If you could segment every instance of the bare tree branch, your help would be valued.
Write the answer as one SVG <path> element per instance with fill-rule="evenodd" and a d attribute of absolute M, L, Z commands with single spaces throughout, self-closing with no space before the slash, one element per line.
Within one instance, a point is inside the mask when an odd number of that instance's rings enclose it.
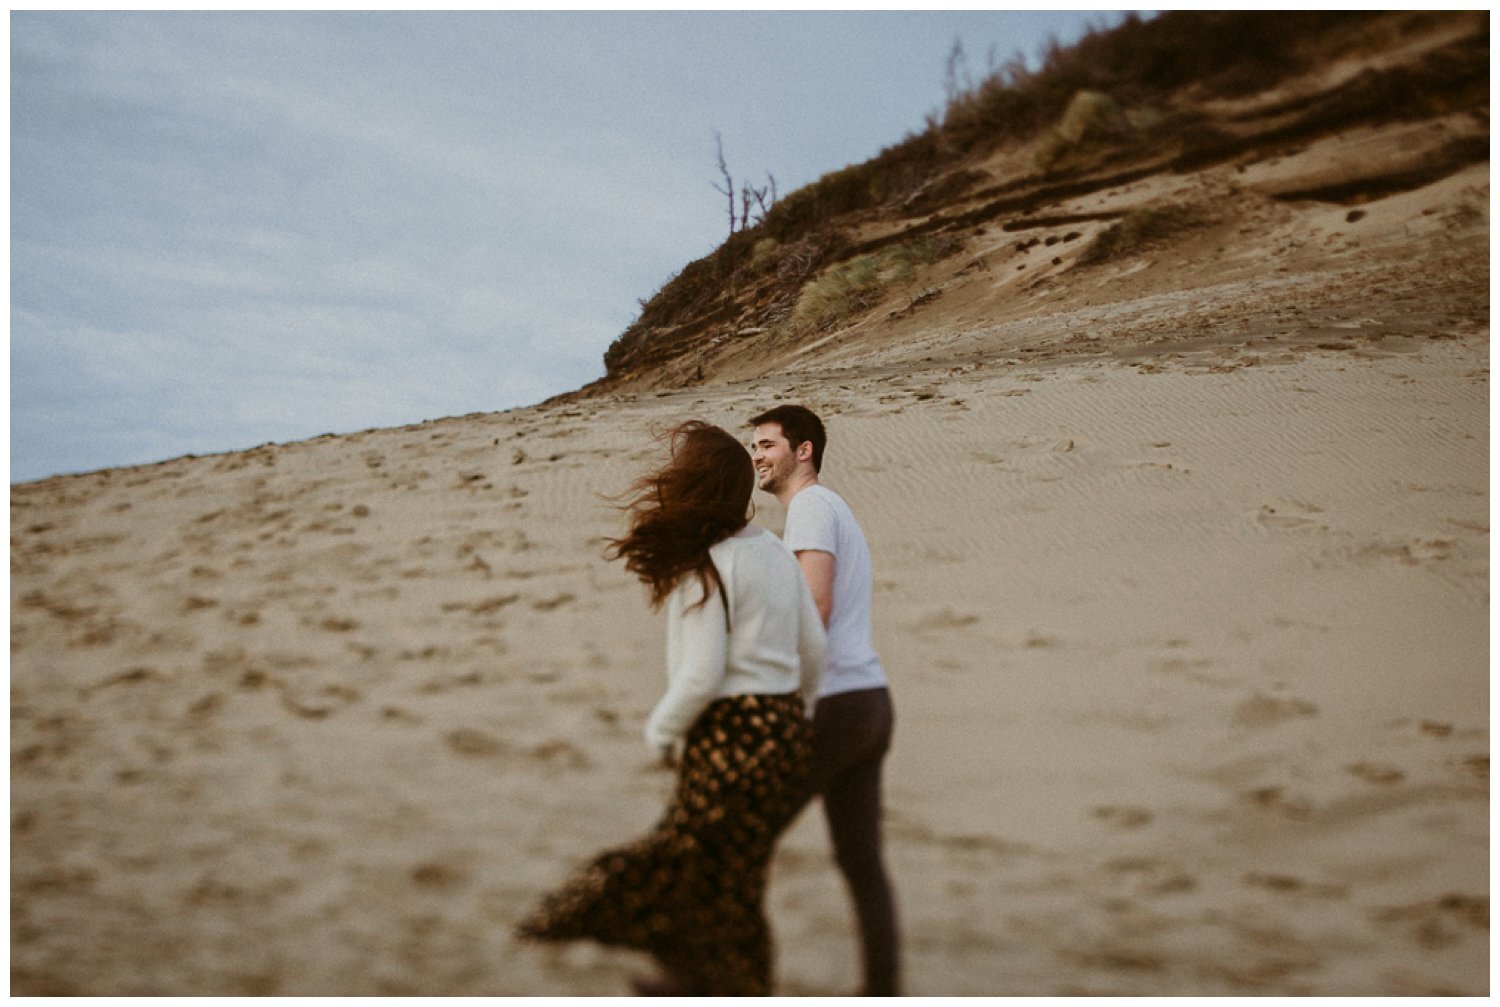
<path fill-rule="evenodd" d="M 718 167 L 724 180 L 724 186 L 714 184 L 714 188 L 726 196 L 728 201 L 729 233 L 733 235 L 736 229 L 735 191 L 732 177 L 727 167 L 723 150 L 722 135 L 715 131 L 718 156 Z"/>
<path fill-rule="evenodd" d="M 754 188 L 747 185 L 746 190 L 755 201 L 759 209 L 754 222 L 758 224 L 762 223 L 774 202 L 774 196 L 768 204 L 767 198 L 768 193 L 774 185 L 774 179 L 771 185 L 758 188 Z"/>
<path fill-rule="evenodd" d="M 947 59 L 945 78 L 945 90 L 949 107 L 956 102 L 959 96 L 970 89 L 968 78 L 967 62 L 961 39 L 956 37 Z"/>
<path fill-rule="evenodd" d="M 722 136 L 716 130 L 717 164 L 723 184 L 713 183 L 714 189 L 726 197 L 728 205 L 729 231 L 731 236 L 738 231 L 752 227 L 752 206 L 759 210 L 754 216 L 753 223 L 757 225 L 764 221 L 777 200 L 777 189 L 775 177 L 768 172 L 768 184 L 759 188 L 744 182 L 737 191 L 724 154 Z"/>

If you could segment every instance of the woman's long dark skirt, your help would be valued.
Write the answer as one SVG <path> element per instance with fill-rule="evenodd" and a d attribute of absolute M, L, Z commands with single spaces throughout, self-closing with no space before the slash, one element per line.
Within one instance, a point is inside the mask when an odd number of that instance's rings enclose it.
<path fill-rule="evenodd" d="M 600 854 L 518 926 L 522 937 L 561 941 L 583 939 L 650 952 L 668 973 L 703 995 L 765 995 L 770 992 L 772 944 L 762 905 L 766 879 L 775 842 L 810 798 L 811 730 L 800 694 L 742 695 L 715 700 L 688 731 L 674 798 L 652 832 L 632 844 Z"/>

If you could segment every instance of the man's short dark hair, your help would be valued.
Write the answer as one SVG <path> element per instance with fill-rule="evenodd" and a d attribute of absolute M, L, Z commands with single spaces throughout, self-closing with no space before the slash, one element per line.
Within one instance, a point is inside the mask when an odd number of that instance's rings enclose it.
<path fill-rule="evenodd" d="M 778 423 L 794 452 L 804 442 L 811 442 L 813 447 L 812 462 L 815 472 L 821 472 L 821 463 L 826 441 L 826 433 L 822 422 L 815 413 L 801 405 L 788 404 L 775 407 L 751 419 L 748 425 L 755 426 L 770 423 Z"/>

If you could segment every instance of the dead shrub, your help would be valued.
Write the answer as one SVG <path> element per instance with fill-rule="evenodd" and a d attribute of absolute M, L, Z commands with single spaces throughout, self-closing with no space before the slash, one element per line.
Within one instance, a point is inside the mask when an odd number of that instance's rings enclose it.
<path fill-rule="evenodd" d="M 1206 226 L 1213 220 L 1203 208 L 1188 206 L 1159 206 L 1139 209 L 1130 212 L 1095 238 L 1078 259 L 1079 265 L 1092 265 L 1116 259 L 1154 247 L 1169 239 Z"/>

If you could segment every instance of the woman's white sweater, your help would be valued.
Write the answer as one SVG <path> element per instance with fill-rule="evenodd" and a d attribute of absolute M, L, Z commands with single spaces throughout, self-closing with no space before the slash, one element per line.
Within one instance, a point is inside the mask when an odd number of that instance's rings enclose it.
<path fill-rule="evenodd" d="M 646 741 L 654 751 L 670 750 L 709 704 L 720 697 L 747 694 L 784 694 L 799 690 L 811 705 L 824 665 L 826 642 L 824 627 L 795 556 L 774 534 L 750 524 L 744 530 L 710 547 L 710 554 L 725 589 L 726 606 L 715 591 L 702 605 L 703 589 L 697 575 L 684 576 L 668 598 L 667 690 L 652 712 L 645 728 Z"/>

